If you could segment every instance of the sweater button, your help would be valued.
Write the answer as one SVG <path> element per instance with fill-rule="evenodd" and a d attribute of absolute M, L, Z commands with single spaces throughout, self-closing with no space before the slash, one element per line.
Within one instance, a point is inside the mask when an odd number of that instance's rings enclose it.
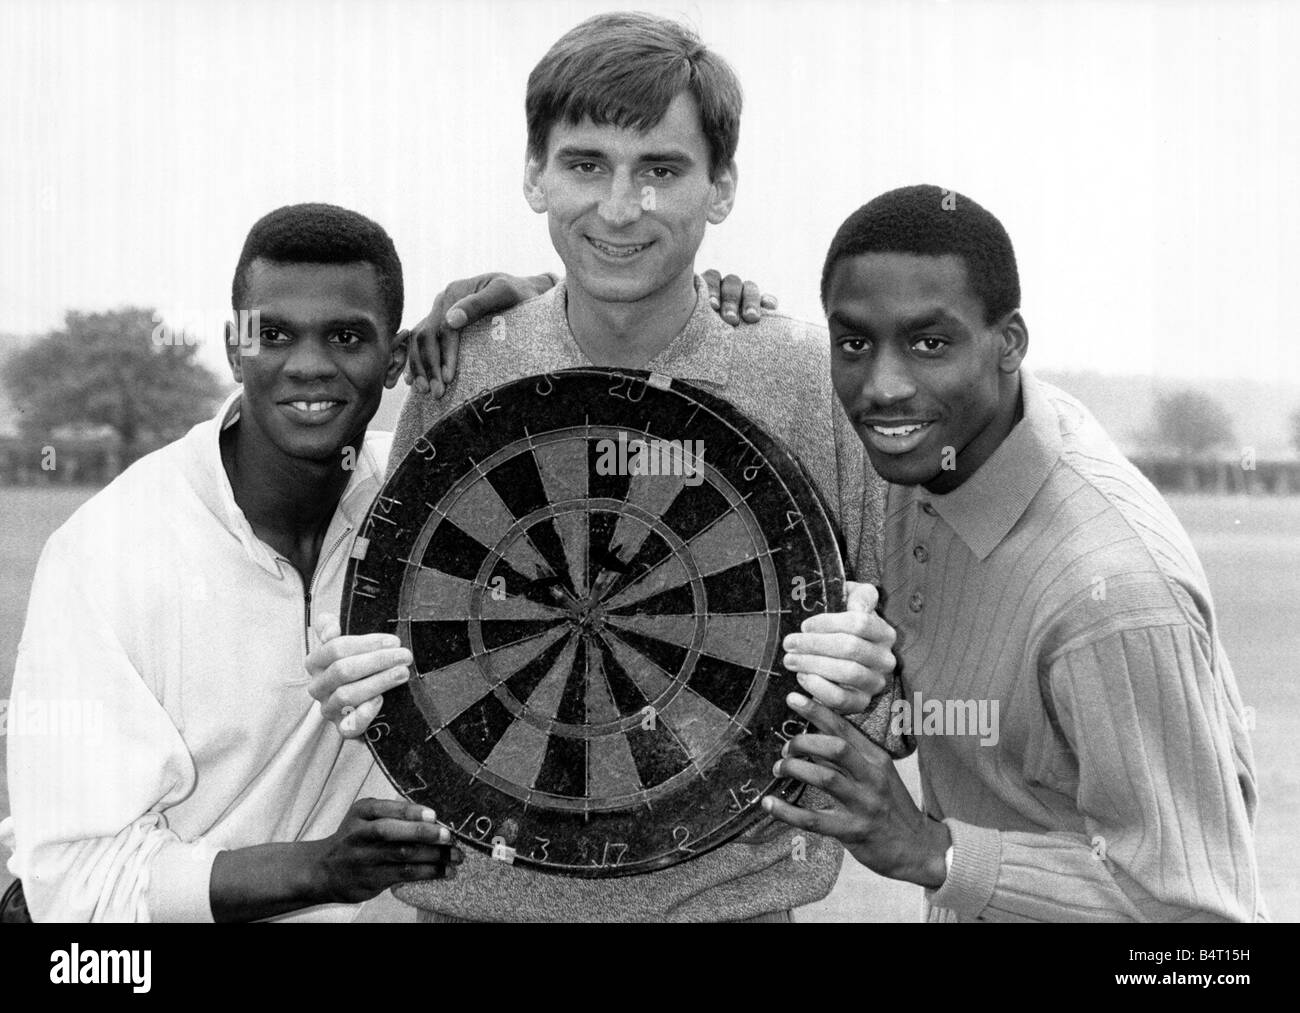
<path fill-rule="evenodd" d="M 926 501 L 921 503 L 921 508 L 923 512 L 932 517 L 937 515 L 937 512 L 930 502 Z"/>
<path fill-rule="evenodd" d="M 918 545 L 914 547 L 913 554 L 916 561 L 922 564 L 928 562 L 930 556 L 927 548 L 923 545 Z"/>
<path fill-rule="evenodd" d="M 919 592 L 915 592 L 910 596 L 909 603 L 909 607 L 912 612 L 919 613 L 923 610 L 924 599 L 923 595 Z"/>

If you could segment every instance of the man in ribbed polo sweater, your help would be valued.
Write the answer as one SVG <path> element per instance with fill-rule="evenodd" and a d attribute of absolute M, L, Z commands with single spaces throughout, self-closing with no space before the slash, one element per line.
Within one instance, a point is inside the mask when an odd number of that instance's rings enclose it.
<path fill-rule="evenodd" d="M 858 860 L 878 873 L 926 887 L 929 920 L 1258 920 L 1264 918 L 1253 839 L 1257 781 L 1236 682 L 1219 639 L 1206 577 L 1184 531 L 1160 495 L 1123 456 L 1081 404 L 1020 368 L 1028 341 L 1012 244 L 997 219 L 964 196 L 930 185 L 885 193 L 858 210 L 839 229 L 825 262 L 821 292 L 830 323 L 833 383 L 877 470 L 890 484 L 886 519 L 885 616 L 895 629 L 906 698 L 894 705 L 898 727 L 916 734 L 925 810 L 919 811 L 884 753 L 815 701 L 792 699 L 823 731 L 795 738 L 776 770 L 829 792 L 836 804 L 817 814 L 768 798 L 768 810 L 794 826 L 838 837 Z M 841 644 L 799 633 L 786 642 L 804 669 L 831 673 Z"/>

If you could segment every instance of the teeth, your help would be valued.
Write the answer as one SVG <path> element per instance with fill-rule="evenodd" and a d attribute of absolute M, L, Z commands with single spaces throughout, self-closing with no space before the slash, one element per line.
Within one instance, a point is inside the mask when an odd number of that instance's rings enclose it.
<path fill-rule="evenodd" d="M 588 237 L 593 246 L 610 256 L 621 257 L 631 256 L 646 248 L 650 244 L 645 244 L 633 246 L 612 246 Z"/>
<path fill-rule="evenodd" d="M 293 407 L 301 411 L 314 412 L 322 411 L 332 407 L 339 403 L 335 401 L 324 401 L 316 402 L 296 401 L 291 403 Z"/>
<path fill-rule="evenodd" d="M 918 423 L 892 427 L 872 426 L 871 428 L 878 433 L 885 436 L 905 436 L 921 429 L 929 423 Z"/>

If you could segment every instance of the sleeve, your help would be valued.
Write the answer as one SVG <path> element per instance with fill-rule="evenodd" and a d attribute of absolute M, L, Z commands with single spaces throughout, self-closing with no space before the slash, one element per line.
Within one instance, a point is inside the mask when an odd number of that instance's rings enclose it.
<path fill-rule="evenodd" d="M 438 409 L 439 403 L 450 404 L 451 395 L 449 390 L 441 403 L 430 395 L 422 395 L 415 392 L 413 388 L 408 389 L 393 435 L 385 478 L 391 476 L 397 466 L 442 414 Z"/>
<path fill-rule="evenodd" d="M 195 787 L 195 769 L 186 745 L 166 711 L 142 679 L 93 592 L 115 582 L 60 539 L 61 531 L 47 543 L 36 570 L 14 676 L 7 758 L 15 851 L 10 867 L 21 879 L 34 920 L 58 922 L 212 920 L 209 896 L 211 868 L 219 849 L 203 842 L 185 843 L 167 826 L 167 808 L 187 796 Z"/>
<path fill-rule="evenodd" d="M 1077 761 L 1076 803 L 1085 825 L 1084 833 L 1037 833 L 997 830 L 948 819 L 954 851 L 950 878 L 930 896 L 930 905 L 984 920 L 1067 920 L 1252 921 L 1262 915 L 1252 824 L 1255 782 L 1248 744 L 1233 743 L 1231 670 L 1212 663 L 1217 644 L 1186 623 L 1115 632 L 1062 655 L 1049 666 L 1048 685 L 1062 730 Z"/>

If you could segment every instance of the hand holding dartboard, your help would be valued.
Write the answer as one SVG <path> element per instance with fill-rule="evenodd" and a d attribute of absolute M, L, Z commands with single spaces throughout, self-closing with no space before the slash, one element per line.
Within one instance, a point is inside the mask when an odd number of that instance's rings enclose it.
<path fill-rule="evenodd" d="M 799 464 L 780 443 L 728 403 L 692 385 L 657 374 L 589 367 L 522 379 L 486 392 L 440 421 L 414 445 L 377 498 L 357 540 L 346 581 L 345 633 L 395 632 L 414 655 L 413 678 L 386 698 L 366 737 L 389 778 L 408 799 L 433 807 L 463 841 L 513 863 L 583 877 L 621 876 L 663 868 L 720 846 L 764 816 L 757 802 L 765 793 L 793 796 L 792 784 L 770 774 L 784 742 L 807 727 L 784 703 L 797 683 L 779 663 L 782 639 L 813 613 L 843 610 L 843 570 L 833 527 Z"/>

